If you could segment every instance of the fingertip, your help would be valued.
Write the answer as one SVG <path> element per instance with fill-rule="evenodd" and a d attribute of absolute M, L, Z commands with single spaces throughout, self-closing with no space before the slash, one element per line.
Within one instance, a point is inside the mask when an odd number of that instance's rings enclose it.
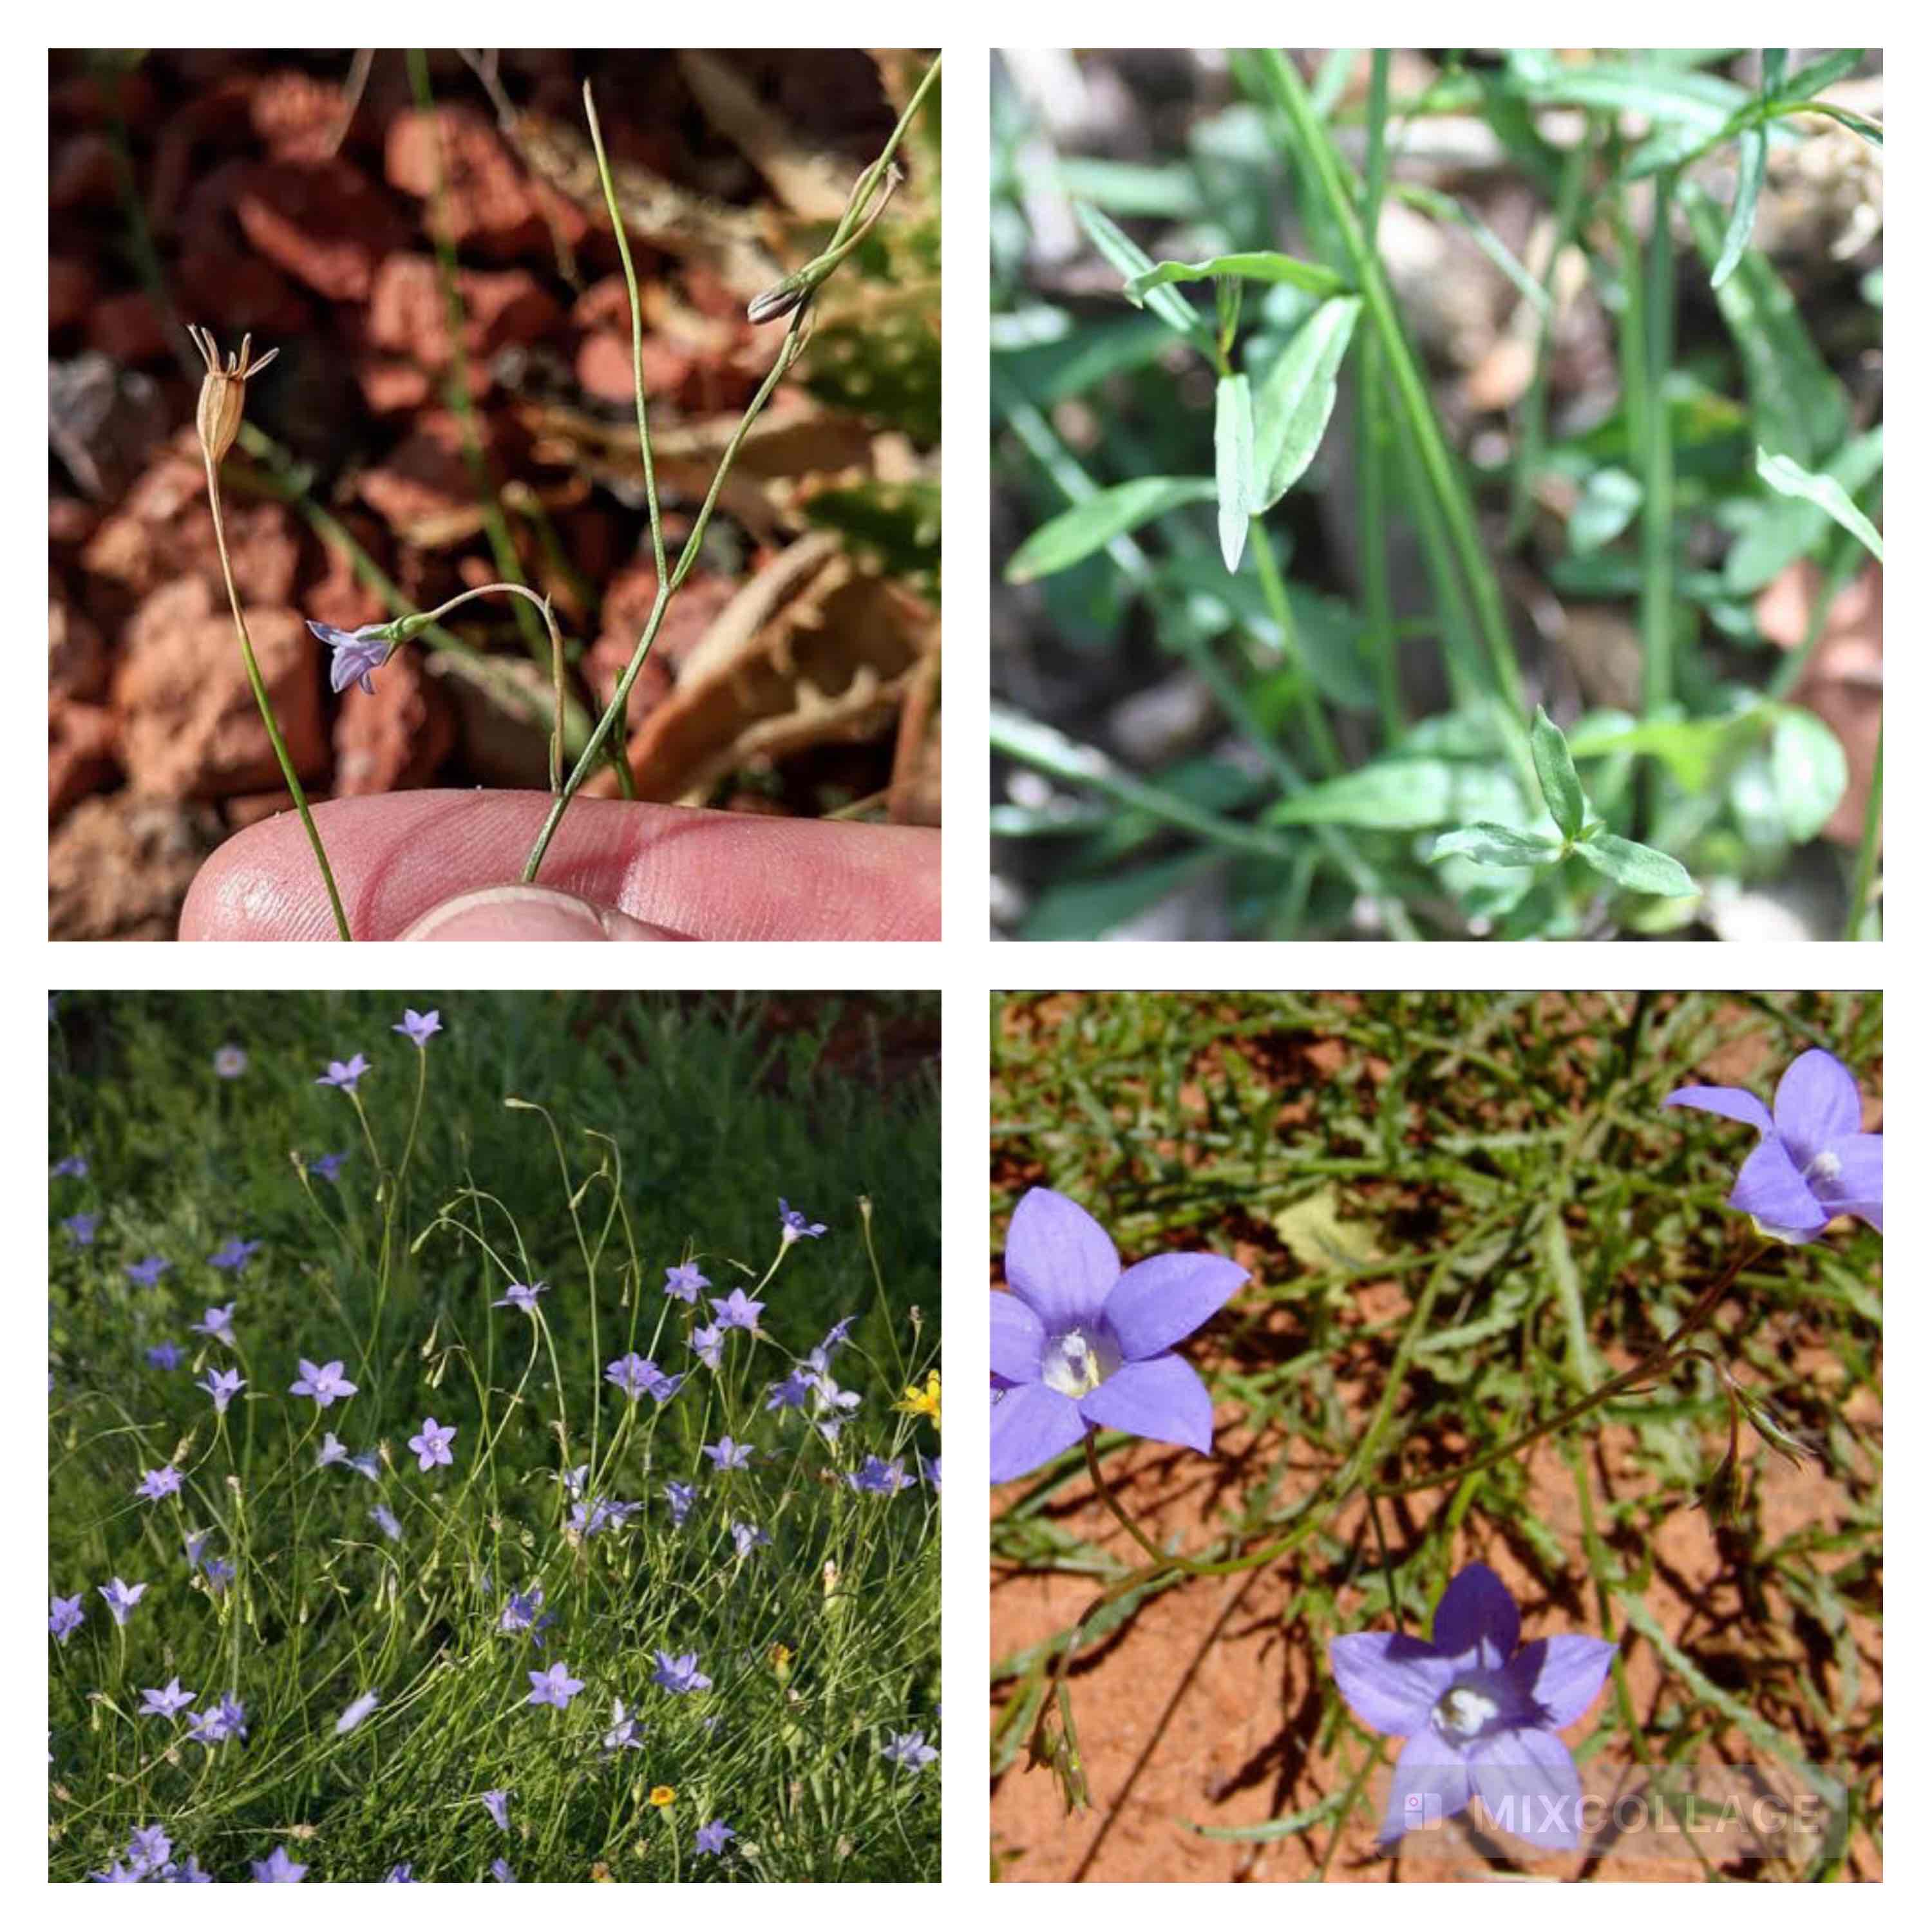
<path fill-rule="evenodd" d="M 682 935 L 639 920 L 620 910 L 544 887 L 518 884 L 490 887 L 458 896 L 430 910 L 399 935 L 405 940 L 501 940 L 558 942 L 675 940 Z"/>

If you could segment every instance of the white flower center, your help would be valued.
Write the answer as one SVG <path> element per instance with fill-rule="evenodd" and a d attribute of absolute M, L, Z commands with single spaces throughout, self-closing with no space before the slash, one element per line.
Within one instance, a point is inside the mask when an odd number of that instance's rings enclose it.
<path fill-rule="evenodd" d="M 1842 1160 L 1834 1152 L 1828 1149 L 1819 1153 L 1804 1170 L 1807 1180 L 1830 1181 L 1836 1180 L 1842 1172 Z"/>
<path fill-rule="evenodd" d="M 1474 1737 L 1498 1716 L 1501 1706 L 1489 1696 L 1465 1684 L 1451 1688 L 1436 1704 L 1432 1714 L 1436 1729 L 1445 1735 L 1463 1740 Z"/>
<path fill-rule="evenodd" d="M 1076 1400 L 1090 1392 L 1121 1365 L 1118 1349 L 1106 1335 L 1075 1328 L 1050 1340 L 1043 1354 L 1042 1378 L 1046 1386 Z"/>

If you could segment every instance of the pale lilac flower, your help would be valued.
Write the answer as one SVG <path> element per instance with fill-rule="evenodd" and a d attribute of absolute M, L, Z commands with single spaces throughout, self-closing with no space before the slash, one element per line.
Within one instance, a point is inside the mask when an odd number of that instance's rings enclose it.
<path fill-rule="evenodd" d="M 330 1060 L 324 1075 L 318 1077 L 314 1084 L 329 1084 L 350 1094 L 356 1092 L 358 1080 L 369 1069 L 369 1064 L 359 1052 L 348 1061 Z"/>
<path fill-rule="evenodd" d="M 694 1652 L 675 1656 L 660 1649 L 656 1652 L 657 1664 L 651 1679 L 654 1684 L 675 1694 L 686 1694 L 711 1689 L 713 1680 L 698 1670 L 698 1654 Z"/>
<path fill-rule="evenodd" d="M 734 1829 L 722 1820 L 711 1821 L 700 1827 L 696 1833 L 695 1850 L 699 1855 L 718 1856 L 724 1852 L 728 1840 L 737 1835 Z"/>
<path fill-rule="evenodd" d="M 386 1506 L 379 1504 L 372 1508 L 370 1513 L 371 1518 L 392 1541 L 400 1541 L 404 1532 L 399 1521 Z"/>
<path fill-rule="evenodd" d="M 765 1304 L 748 1298 L 741 1288 L 734 1288 L 729 1297 L 723 1299 L 710 1298 L 717 1328 L 721 1330 L 742 1329 L 748 1332 L 754 1330 Z"/>
<path fill-rule="evenodd" d="M 628 1714 L 620 1700 L 613 1700 L 612 1724 L 601 1740 L 602 1749 L 607 1754 L 614 1756 L 625 1748 L 639 1750 L 644 1748 L 638 1720 L 634 1713 Z"/>
<path fill-rule="evenodd" d="M 196 1568 L 200 1564 L 207 1546 L 214 1532 L 212 1529 L 199 1529 L 184 1532 L 183 1540 L 185 1559 L 190 1568 Z"/>
<path fill-rule="evenodd" d="M 92 1882 L 138 1882 L 142 1881 L 146 1874 L 130 1869 L 117 1860 L 104 1871 L 89 1874 Z"/>
<path fill-rule="evenodd" d="M 220 1557 L 210 1556 L 202 1567 L 212 1593 L 218 1598 L 224 1595 L 229 1584 L 233 1580 L 236 1572 L 232 1563 Z"/>
<path fill-rule="evenodd" d="M 665 1378 L 656 1364 L 632 1352 L 608 1364 L 604 1378 L 634 1402 L 646 1393 L 656 1394 L 659 1384 Z"/>
<path fill-rule="evenodd" d="M 674 1527 L 681 1527 L 698 1493 L 695 1485 L 669 1480 L 665 1484 L 664 1492 L 669 1503 Z"/>
<path fill-rule="evenodd" d="M 392 1026 L 392 1030 L 406 1034 L 420 1049 L 426 1047 L 429 1038 L 442 1030 L 438 1009 L 420 1014 L 412 1009 L 406 1009 L 403 1021 Z"/>
<path fill-rule="evenodd" d="M 768 1545 L 771 1540 L 768 1534 L 757 1526 L 748 1523 L 734 1522 L 730 1527 L 738 1557 L 742 1559 L 748 1556 L 754 1549 L 761 1545 Z"/>
<path fill-rule="evenodd" d="M 261 1240 L 246 1240 L 236 1237 L 225 1241 L 208 1258 L 208 1264 L 218 1270 L 238 1272 L 262 1246 Z"/>
<path fill-rule="evenodd" d="M 49 1632 L 56 1640 L 64 1645 L 72 1632 L 80 1627 L 85 1620 L 82 1594 L 65 1598 L 54 1595 L 50 1598 Z"/>
<path fill-rule="evenodd" d="M 499 1882 L 512 1883 L 518 1882 L 513 1870 L 505 1859 L 500 1856 L 492 1861 L 490 1871 L 493 1880 Z"/>
<path fill-rule="evenodd" d="M 182 1352 L 178 1345 L 171 1341 L 165 1341 L 148 1348 L 145 1352 L 145 1358 L 149 1366 L 170 1372 L 178 1366 L 182 1359 Z"/>
<path fill-rule="evenodd" d="M 800 1238 L 822 1237 L 826 1232 L 826 1224 L 810 1224 L 802 1212 L 792 1209 L 781 1197 L 782 1240 L 786 1246 Z"/>
<path fill-rule="evenodd" d="M 1750 1215 L 1763 1234 L 1789 1243 L 1803 1245 L 1819 1237 L 1836 1215 L 1852 1214 L 1882 1231 L 1882 1135 L 1862 1132 L 1862 1109 L 1856 1082 L 1846 1068 L 1832 1054 L 1816 1048 L 1801 1054 L 1782 1076 L 1771 1108 L 1747 1089 L 1696 1086 L 1678 1088 L 1663 1102 L 1708 1111 L 1756 1128 L 1761 1140 L 1739 1170 L 1729 1204 Z"/>
<path fill-rule="evenodd" d="M 332 1183 L 336 1180 L 349 1156 L 345 1153 L 326 1154 L 317 1157 L 309 1164 L 310 1174 Z"/>
<path fill-rule="evenodd" d="M 700 1270 L 695 1262 L 688 1262 L 665 1269 L 664 1294 L 694 1305 L 699 1291 L 710 1286 L 709 1280 Z"/>
<path fill-rule="evenodd" d="M 348 1452 L 332 1431 L 326 1431 L 318 1455 L 317 1464 L 320 1468 L 348 1461 Z"/>
<path fill-rule="evenodd" d="M 267 1860 L 251 1862 L 251 1869 L 255 1882 L 297 1882 L 304 1880 L 308 1867 L 292 1862 L 284 1846 L 278 1846 Z"/>
<path fill-rule="evenodd" d="M 511 1592 L 500 1617 L 499 1630 L 506 1634 L 514 1634 L 533 1629 L 544 1602 L 544 1592 L 541 1585 L 534 1586 L 526 1593 Z"/>
<path fill-rule="evenodd" d="M 527 1672 L 532 1688 L 526 1702 L 532 1706 L 550 1706 L 561 1711 L 568 1709 L 571 1700 L 584 1688 L 583 1681 L 572 1678 L 562 1662 L 552 1664 L 546 1671 Z"/>
<path fill-rule="evenodd" d="M 766 1406 L 766 1410 L 802 1409 L 814 1386 L 815 1378 L 796 1365 L 784 1380 L 771 1385 Z"/>
<path fill-rule="evenodd" d="M 1582 1790 L 1569 1750 L 1556 1732 L 1582 1717 L 1598 1694 L 1616 1651 L 1613 1644 L 1594 1637 L 1560 1634 L 1520 1646 L 1520 1613 L 1499 1577 L 1481 1563 L 1466 1566 L 1450 1582 L 1436 1606 L 1429 1642 L 1392 1631 L 1345 1634 L 1330 1640 L 1328 1655 L 1339 1690 L 1355 1715 L 1373 1730 L 1406 1739 L 1395 1768 L 1381 1835 L 1385 1847 L 1411 1828 L 1460 1814 L 1477 1796 L 1496 1825 L 1544 1849 L 1568 1849 L 1577 1844 Z"/>
<path fill-rule="evenodd" d="M 505 1297 L 491 1303 L 493 1306 L 511 1306 L 535 1315 L 538 1296 L 548 1291 L 548 1283 L 539 1281 L 532 1284 L 512 1282 L 508 1285 Z"/>
<path fill-rule="evenodd" d="M 362 1724 L 379 1706 L 380 1693 L 372 1689 L 362 1693 L 342 1712 L 335 1724 L 335 1735 L 340 1736 L 351 1732 Z"/>
<path fill-rule="evenodd" d="M 172 1852 L 172 1841 L 164 1827 L 156 1825 L 137 1828 L 131 1833 L 126 1856 L 130 1864 L 138 1871 L 158 1871 L 166 1866 Z"/>
<path fill-rule="evenodd" d="M 118 1626 L 124 1626 L 130 1612 L 149 1586 L 146 1583 L 126 1585 L 116 1576 L 107 1585 L 98 1586 L 98 1592 L 106 1602 Z"/>
<path fill-rule="evenodd" d="M 135 1492 L 136 1496 L 146 1500 L 159 1501 L 179 1491 L 182 1480 L 182 1472 L 171 1464 L 144 1473 Z"/>
<path fill-rule="evenodd" d="M 510 1829 L 508 1815 L 508 1802 L 512 1794 L 510 1790 L 496 1789 L 485 1791 L 482 1796 L 481 1802 L 499 1828 L 507 1832 Z"/>
<path fill-rule="evenodd" d="M 1248 1278 L 1234 1262 L 1213 1254 L 1156 1254 L 1123 1272 L 1114 1244 L 1093 1217 L 1065 1196 L 1037 1186 L 1024 1196 L 1013 1216 L 1006 1256 L 1009 1294 L 992 1294 L 991 1477 L 997 1484 L 1028 1473 L 1081 1441 L 1090 1429 L 1114 1428 L 1205 1453 L 1212 1444 L 1213 1407 L 1204 1385 L 1172 1346 L 1208 1321 Z"/>
<path fill-rule="evenodd" d="M 88 1162 L 83 1156 L 76 1154 L 69 1155 L 55 1164 L 51 1171 L 51 1177 L 55 1178 L 86 1178 L 88 1172 Z"/>
<path fill-rule="evenodd" d="M 409 1447 L 419 1455 L 419 1468 L 425 1472 L 438 1466 L 448 1466 L 454 1463 L 449 1446 L 458 1431 L 457 1427 L 440 1426 L 434 1417 L 426 1418 L 418 1435 L 409 1439 Z"/>
<path fill-rule="evenodd" d="M 847 1480 L 850 1487 L 860 1492 L 890 1496 L 911 1484 L 914 1479 L 905 1472 L 902 1458 L 895 1458 L 888 1463 L 874 1454 L 867 1455 L 860 1470 L 848 1475 Z"/>
<path fill-rule="evenodd" d="M 229 1304 L 207 1306 L 202 1322 L 190 1324 L 190 1331 L 209 1336 L 232 1348 L 237 1346 L 232 1326 L 232 1313 L 236 1304 L 232 1300 Z"/>
<path fill-rule="evenodd" d="M 690 1336 L 690 1346 L 699 1358 L 716 1372 L 722 1365 L 724 1331 L 722 1327 L 716 1323 L 693 1328 Z"/>
<path fill-rule="evenodd" d="M 171 1717 L 195 1701 L 196 1694 L 183 1691 L 177 1677 L 172 1677 L 166 1686 L 159 1688 L 145 1688 L 141 1691 L 142 1703 L 139 1714 Z"/>
<path fill-rule="evenodd" d="M 385 665 L 397 646 L 388 624 L 364 626 L 351 632 L 310 619 L 308 628 L 334 652 L 330 670 L 331 689 L 339 694 L 355 683 L 368 695 L 374 696 L 373 674 Z"/>
<path fill-rule="evenodd" d="M 313 1396 L 320 1408 L 328 1409 L 337 1400 L 345 1400 L 358 1392 L 358 1386 L 346 1380 L 342 1375 L 344 1362 L 337 1358 L 319 1366 L 305 1358 L 298 1358 L 299 1379 L 289 1388 L 291 1394 Z"/>
<path fill-rule="evenodd" d="M 234 1369 L 218 1370 L 211 1366 L 205 1373 L 203 1379 L 195 1385 L 205 1390 L 213 1400 L 217 1414 L 224 1414 L 230 1400 L 245 1384 L 245 1382 Z"/>
<path fill-rule="evenodd" d="M 721 1473 L 730 1470 L 748 1468 L 750 1462 L 750 1451 L 748 1445 L 737 1443 L 726 1434 L 715 1444 L 703 1444 L 702 1453 L 712 1461 L 716 1471 Z"/>
<path fill-rule="evenodd" d="M 218 1077 L 225 1079 L 236 1079 L 245 1072 L 248 1064 L 248 1057 L 245 1051 L 237 1044 L 226 1043 L 218 1048 L 213 1057 L 213 1069 Z"/>
<path fill-rule="evenodd" d="M 393 1865 L 386 1875 L 384 1883 L 413 1883 L 412 1862 L 404 1862 Z"/>
<path fill-rule="evenodd" d="M 924 1732 L 916 1731 L 910 1733 L 891 1735 L 890 1742 L 883 1748 L 882 1754 L 897 1765 L 916 1772 L 936 1760 L 938 1752 L 925 1742 Z"/>
<path fill-rule="evenodd" d="M 138 1263 L 127 1264 L 124 1270 L 128 1277 L 142 1287 L 154 1287 L 165 1274 L 171 1271 L 172 1264 L 159 1255 L 152 1254 Z"/>
<path fill-rule="evenodd" d="M 230 1741 L 247 1738 L 248 1728 L 244 1706 L 239 1700 L 224 1693 L 215 1706 L 191 1715 L 189 1720 L 189 1734 L 195 1741 L 210 1747 Z"/>
<path fill-rule="evenodd" d="M 938 1494 L 941 1490 L 941 1471 L 942 1457 L 937 1455 L 928 1460 L 921 1454 L 918 1458 L 921 1474 Z"/>
<path fill-rule="evenodd" d="M 80 1212 L 64 1218 L 60 1223 L 72 1245 L 82 1248 L 94 1244 L 100 1217 L 98 1213 Z"/>
<path fill-rule="evenodd" d="M 856 1318 L 855 1315 L 842 1318 L 828 1332 L 811 1358 L 813 1366 L 823 1368 L 838 1348 L 845 1345 L 851 1328 Z"/>

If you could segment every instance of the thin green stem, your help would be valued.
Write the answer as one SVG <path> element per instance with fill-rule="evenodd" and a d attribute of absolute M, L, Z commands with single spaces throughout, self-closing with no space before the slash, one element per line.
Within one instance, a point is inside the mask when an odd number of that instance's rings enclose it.
<path fill-rule="evenodd" d="M 1258 515 L 1250 518 L 1250 538 L 1264 595 L 1280 637 L 1283 654 L 1296 677 L 1294 700 L 1319 764 L 1330 776 L 1337 776 L 1344 767 L 1340 752 L 1322 706 L 1320 698 L 1297 643 L 1292 608 L 1271 541 L 1262 518 Z"/>
<path fill-rule="evenodd" d="M 1643 655 L 1642 711 L 1652 718 L 1670 702 L 1673 694 L 1674 454 L 1666 386 L 1674 352 L 1675 278 L 1670 218 L 1676 176 L 1667 170 L 1658 179 L 1647 266 L 1646 308 L 1648 412 L 1642 542 L 1642 592 L 1641 612 Z"/>
<path fill-rule="evenodd" d="M 1864 938 L 1864 930 L 1876 874 L 1882 814 L 1882 728 L 1881 724 L 1868 797 L 1862 841 L 1851 889 L 1850 911 L 1844 937 L 1849 940 Z"/>
<path fill-rule="evenodd" d="M 352 937 L 335 881 L 291 756 L 278 727 L 244 619 L 226 544 L 219 478 L 214 460 L 204 448 L 204 467 L 218 552 L 248 677 L 278 763 L 314 854 L 326 888 L 340 938 L 347 943 Z"/>
<path fill-rule="evenodd" d="M 1106 1479 L 1095 1447 L 1095 1431 L 1090 1427 L 1083 1436 L 1082 1444 L 1090 1478 L 1096 1493 L 1107 1508 L 1152 1562 L 1160 1563 L 1164 1560 L 1164 1554 L 1127 1513 Z"/>
<path fill-rule="evenodd" d="M 1358 375 L 1358 478 L 1360 562 L 1366 646 L 1374 672 L 1384 747 L 1397 742 L 1406 728 L 1400 694 L 1388 562 L 1387 521 L 1389 514 L 1388 484 L 1390 438 L 1382 374 L 1382 352 L 1378 337 L 1370 332 L 1362 339 Z M 1386 132 L 1389 62 L 1388 50 L 1372 51 L 1362 218 L 1365 242 L 1371 255 L 1378 255 L 1378 218 L 1386 176 Z"/>

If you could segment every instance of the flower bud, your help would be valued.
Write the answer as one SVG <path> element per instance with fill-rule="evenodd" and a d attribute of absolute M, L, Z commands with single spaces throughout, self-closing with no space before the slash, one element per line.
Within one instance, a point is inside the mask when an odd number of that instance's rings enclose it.
<path fill-rule="evenodd" d="M 196 428 L 205 454 L 211 463 L 219 464 L 234 443 L 243 418 L 247 382 L 272 362 L 279 351 L 274 348 L 250 364 L 251 338 L 245 334 L 238 355 L 232 355 L 224 368 L 211 332 L 190 324 L 188 331 L 207 368 L 196 409 Z"/>

